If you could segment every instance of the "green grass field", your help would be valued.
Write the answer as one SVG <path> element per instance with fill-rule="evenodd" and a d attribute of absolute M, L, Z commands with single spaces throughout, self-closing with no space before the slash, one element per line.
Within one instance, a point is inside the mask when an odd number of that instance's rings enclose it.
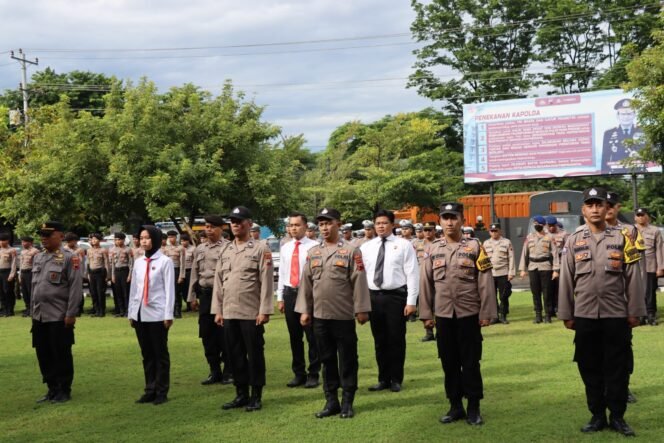
<path fill-rule="evenodd" d="M 266 328 L 267 383 L 262 411 L 247 414 L 244 410 L 222 411 L 220 405 L 234 396 L 233 386 L 200 386 L 200 382 L 208 373 L 197 331 L 196 314 L 188 314 L 174 325 L 170 333 L 171 373 L 170 401 L 162 406 L 138 405 L 133 402 L 142 394 L 143 380 L 140 354 L 134 333 L 125 319 L 82 317 L 76 325 L 75 376 L 71 403 L 37 405 L 34 401 L 45 392 L 30 339 L 30 320 L 19 317 L 0 319 L 0 441 L 113 441 L 292 441 L 331 442 L 354 441 L 465 441 L 510 442 L 533 441 L 602 441 L 624 438 L 608 430 L 592 436 L 582 435 L 578 430 L 589 418 L 582 384 L 573 360 L 573 333 L 564 329 L 561 322 L 533 326 L 530 293 L 515 293 L 512 297 L 511 324 L 485 327 L 482 367 L 485 389 L 482 411 L 486 424 L 478 429 L 461 422 L 443 426 L 437 419 L 448 407 L 443 391 L 442 372 L 434 342 L 421 343 L 422 323 L 408 323 L 406 374 L 402 393 L 366 391 L 377 379 L 370 325 L 359 327 L 360 387 L 355 400 L 356 418 L 344 421 L 336 417 L 320 420 L 312 415 L 324 405 L 322 390 L 289 389 L 284 385 L 291 378 L 288 336 L 283 315 L 274 315 Z M 633 341 L 637 366 L 630 385 L 639 402 L 629 407 L 625 418 L 644 441 L 663 441 L 664 379 L 661 372 L 664 362 L 664 326 L 636 328 Z"/>

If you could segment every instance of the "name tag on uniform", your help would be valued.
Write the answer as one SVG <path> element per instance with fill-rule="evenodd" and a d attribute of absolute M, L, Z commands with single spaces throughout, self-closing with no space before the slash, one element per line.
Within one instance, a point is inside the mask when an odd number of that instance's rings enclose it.
<path fill-rule="evenodd" d="M 339 267 L 347 267 L 348 263 L 347 261 L 343 260 L 336 260 L 334 264 Z"/>
<path fill-rule="evenodd" d="M 590 253 L 588 252 L 582 252 L 584 253 L 579 253 L 575 255 L 575 260 L 578 261 L 586 260 L 590 258 Z"/>

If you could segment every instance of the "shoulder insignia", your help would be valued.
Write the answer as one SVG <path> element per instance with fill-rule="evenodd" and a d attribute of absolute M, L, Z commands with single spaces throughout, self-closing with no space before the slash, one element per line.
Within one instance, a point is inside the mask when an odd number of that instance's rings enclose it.
<path fill-rule="evenodd" d="M 345 249 L 341 249 L 337 252 L 340 254 L 348 254 L 349 251 Z"/>
<path fill-rule="evenodd" d="M 72 264 L 75 270 L 78 270 L 80 266 L 80 258 L 78 255 L 74 255 L 72 258 Z"/>
<path fill-rule="evenodd" d="M 631 240 L 629 236 L 622 233 L 625 240 L 624 247 L 623 246 L 624 262 L 626 264 L 635 263 L 641 259 L 641 254 L 638 249 Z"/>
<path fill-rule="evenodd" d="M 265 253 L 264 251 L 263 258 L 265 260 L 271 260 L 272 258 L 272 256 L 271 251 L 266 251 Z"/>
<path fill-rule="evenodd" d="M 482 272 L 492 268 L 492 265 L 490 259 L 486 253 L 486 252 L 483 247 L 480 247 L 480 251 L 479 256 L 476 261 L 476 265 L 478 270 Z"/>
<path fill-rule="evenodd" d="M 364 266 L 361 252 L 357 251 L 353 254 L 353 258 L 354 260 L 356 265 L 356 269 L 361 272 L 365 271 L 364 270 Z"/>

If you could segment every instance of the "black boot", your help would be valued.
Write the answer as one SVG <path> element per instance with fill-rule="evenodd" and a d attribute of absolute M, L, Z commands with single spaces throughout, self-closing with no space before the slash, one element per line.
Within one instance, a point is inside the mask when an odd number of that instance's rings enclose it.
<path fill-rule="evenodd" d="M 206 379 L 202 381 L 201 382 L 202 385 L 211 385 L 217 383 L 221 383 L 222 381 L 222 377 L 221 370 L 218 368 L 211 368 L 210 373 Z"/>
<path fill-rule="evenodd" d="M 466 413 L 463 407 L 461 400 L 455 400 L 450 402 L 451 406 L 449 411 L 443 416 L 439 420 L 441 423 L 446 424 L 452 423 L 459 420 L 466 418 Z"/>
<path fill-rule="evenodd" d="M 337 391 L 336 390 L 331 392 L 325 392 L 326 403 L 323 409 L 314 415 L 318 418 L 323 418 L 335 415 L 341 413 L 341 407 L 339 403 Z"/>
<path fill-rule="evenodd" d="M 534 319 L 533 323 L 538 324 L 542 323 L 543 321 L 542 317 L 542 313 L 540 312 L 536 312 L 535 321 Z"/>
<path fill-rule="evenodd" d="M 545 323 L 549 323 L 550 325 L 551 321 L 552 323 L 551 316 L 547 314 L 545 317 L 544 322 Z"/>
<path fill-rule="evenodd" d="M 471 425 L 478 426 L 484 424 L 483 419 L 480 413 L 480 409 L 479 405 L 480 403 L 479 399 L 468 399 L 467 415 L 466 422 Z"/>
<path fill-rule="evenodd" d="M 236 386 L 236 397 L 230 402 L 226 403 L 222 405 L 222 409 L 227 410 L 231 409 L 244 407 L 248 405 L 249 401 L 249 391 L 248 386 L 245 385 L 241 386 Z"/>
<path fill-rule="evenodd" d="M 344 419 L 347 418 L 353 418 L 354 416 L 353 404 L 355 392 L 343 391 L 342 394 L 342 398 L 341 411 L 340 418 Z"/>
<path fill-rule="evenodd" d="M 263 386 L 252 386 L 251 396 L 248 404 L 245 409 L 248 412 L 256 411 L 262 409 L 262 394 Z"/>
<path fill-rule="evenodd" d="M 649 325 L 653 326 L 657 326 L 658 324 L 658 322 L 656 318 L 656 314 L 654 313 L 649 313 L 648 315 L 648 319 L 647 321 Z"/>

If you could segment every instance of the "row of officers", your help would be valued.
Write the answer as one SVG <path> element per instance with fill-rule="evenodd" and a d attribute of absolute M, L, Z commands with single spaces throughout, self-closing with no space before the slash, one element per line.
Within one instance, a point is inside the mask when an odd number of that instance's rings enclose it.
<path fill-rule="evenodd" d="M 426 329 L 434 329 L 450 408 L 439 420 L 445 424 L 463 420 L 472 425 L 484 424 L 479 410 L 484 388 L 480 368 L 482 349 L 481 328 L 489 326 L 498 316 L 492 258 L 477 239 L 464 237 L 461 230 L 464 223 L 463 205 L 448 201 L 440 206 L 440 223 L 444 236 L 427 244 L 418 262 L 418 251 L 411 241 L 394 235 L 394 213 L 381 209 L 373 215 L 376 237 L 358 247 L 342 239 L 340 213 L 334 208 L 324 208 L 315 216 L 321 240 L 314 241 L 306 237 L 307 219 L 303 213 L 292 213 L 288 220 L 291 240 L 282 245 L 277 292 L 278 309 L 285 314 L 291 345 L 293 378 L 287 386 L 317 387 L 321 370 L 325 403 L 315 417 L 354 417 L 353 403 L 358 386 L 357 324 L 371 323 L 379 380 L 368 390 L 400 392 L 404 376 L 406 319 L 419 307 L 419 317 Z M 646 312 L 643 288 L 642 254 L 636 246 L 637 238 L 629 227 L 612 226 L 605 221 L 609 206 L 605 189 L 594 188 L 584 191 L 583 214 L 587 223 L 568 236 L 555 263 L 560 274 L 558 315 L 567 328 L 575 330 L 575 359 L 585 385 L 591 420 L 582 430 L 590 433 L 608 426 L 627 436 L 634 432 L 624 420 L 629 376 L 632 367 L 631 330 Z M 207 241 L 194 249 L 187 300 L 199 313 L 199 334 L 211 372 L 203 384 L 233 382 L 237 395 L 221 408 L 259 411 L 266 379 L 263 331 L 274 311 L 273 264 L 269 246 L 251 238 L 252 214 L 240 205 L 229 214 L 234 241 L 222 239 L 223 216 L 206 216 Z M 45 223 L 40 232 L 46 250 L 34 258 L 32 290 L 33 341 L 48 391 L 42 401 L 68 401 L 71 393 L 73 328 L 81 297 L 79 256 L 48 241 L 60 235 L 58 223 Z M 170 362 L 167 347 L 167 331 L 172 323 L 177 273 L 172 261 L 155 245 L 162 235 L 155 227 L 144 226 L 139 240 L 145 254 L 134 261 L 127 313 L 142 350 L 146 381 L 145 392 L 137 402 L 160 404 L 167 400 Z M 305 363 L 304 337 L 307 341 L 309 364 Z"/>

